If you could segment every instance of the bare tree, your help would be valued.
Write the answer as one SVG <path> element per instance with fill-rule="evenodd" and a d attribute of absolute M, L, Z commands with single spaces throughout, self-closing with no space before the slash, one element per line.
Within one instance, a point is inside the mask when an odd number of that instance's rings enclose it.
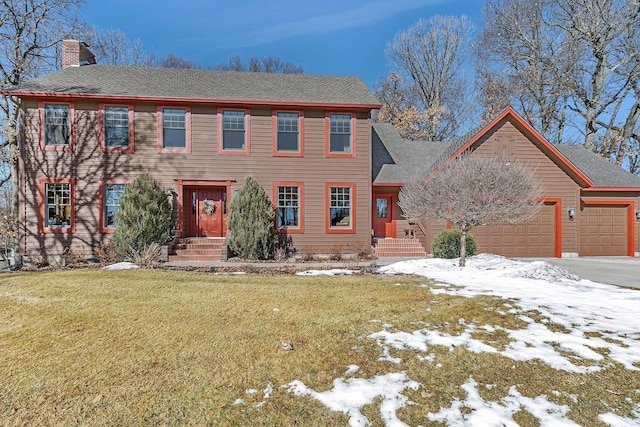
<path fill-rule="evenodd" d="M 234 55 L 229 59 L 228 63 L 220 63 L 215 67 L 217 70 L 242 71 L 274 73 L 293 74 L 303 74 L 303 67 L 294 64 L 283 60 L 277 56 L 270 56 L 261 58 L 255 57 L 250 57 L 246 65 L 238 55 Z"/>
<path fill-rule="evenodd" d="M 169 53 L 165 58 L 158 63 L 158 66 L 164 68 L 181 68 L 188 69 L 203 68 L 196 63 L 197 62 L 190 61 L 180 56 L 173 53 Z"/>
<path fill-rule="evenodd" d="M 461 249 L 459 265 L 464 267 L 466 258 L 466 234 L 475 226 L 503 223 L 513 224 L 523 222 L 533 217 L 541 206 L 542 186 L 537 181 L 533 172 L 513 159 L 507 159 L 470 154 L 465 153 L 428 177 L 416 180 L 403 187 L 398 196 L 398 203 L 406 218 L 420 220 L 428 217 L 446 220 L 459 227 L 461 234 Z"/>
<path fill-rule="evenodd" d="M 487 19 L 479 41 L 479 55 L 483 58 L 480 75 L 485 86 L 491 87 L 489 76 L 501 76 L 512 96 L 512 102 L 551 142 L 563 142 L 568 136 L 564 124 L 573 122 L 582 135 L 582 142 L 586 148 L 613 159 L 635 173 L 640 172 L 639 148 L 640 136 L 637 129 L 640 113 L 640 1 L 630 0 L 487 0 L 485 14 Z"/>
<path fill-rule="evenodd" d="M 401 130 L 411 130 L 402 137 L 431 140 L 450 140 L 459 135 L 465 126 L 473 120 L 473 104 L 467 101 L 470 88 L 463 67 L 469 55 L 470 38 L 473 27 L 467 17 L 435 16 L 427 21 L 421 20 L 406 31 L 398 33 L 392 42 L 387 46 L 386 53 L 391 62 L 393 70 L 386 80 L 377 84 L 376 92 L 383 106 L 378 119 L 393 123 Z M 406 125 L 406 121 L 414 121 Z"/>
<path fill-rule="evenodd" d="M 82 0 L 0 0 L 0 74 L 3 88 L 9 88 L 21 84 L 26 80 L 47 73 L 54 69 L 56 61 L 55 46 L 70 34 L 78 24 L 75 11 Z M 13 218 L 17 218 L 18 206 L 19 147 L 18 122 L 19 110 L 17 98 L 3 95 L 0 101 L 0 110 L 3 116 L 1 122 L 3 139 L 0 143 L 0 150 L 7 156 L 8 167 L 0 178 L 0 186 L 11 181 L 11 199 L 8 207 L 9 215 Z"/>
<path fill-rule="evenodd" d="M 562 37 L 560 29 L 548 27 L 545 23 L 546 16 L 554 13 L 553 3 L 549 0 L 534 1 L 524 0 L 487 0 L 485 10 L 486 21 L 478 38 L 476 49 L 476 73 L 480 89 L 480 101 L 485 109 L 487 118 L 494 118 L 495 114 L 508 106 L 513 106 L 552 143 L 562 142 L 564 135 L 565 118 L 568 105 L 567 101 L 569 92 L 562 79 L 555 78 L 559 73 L 544 65 L 550 63 L 558 70 L 570 68 L 574 51 L 567 38 Z"/>
<path fill-rule="evenodd" d="M 142 42 L 138 39 L 132 41 L 128 39 L 125 33 L 118 29 L 100 29 L 96 27 L 91 27 L 85 32 L 78 35 L 78 39 L 82 40 L 89 44 L 98 64 L 122 66 L 154 66 L 156 61 L 155 54 L 144 49 Z"/>

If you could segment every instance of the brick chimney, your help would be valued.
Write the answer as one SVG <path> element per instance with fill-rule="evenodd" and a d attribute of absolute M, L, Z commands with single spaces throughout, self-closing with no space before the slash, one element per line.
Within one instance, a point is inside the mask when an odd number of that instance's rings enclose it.
<path fill-rule="evenodd" d="M 63 40 L 62 45 L 62 68 L 64 69 L 70 67 L 92 64 L 96 64 L 95 56 L 89 49 L 89 47 L 86 43 L 75 40 Z"/>

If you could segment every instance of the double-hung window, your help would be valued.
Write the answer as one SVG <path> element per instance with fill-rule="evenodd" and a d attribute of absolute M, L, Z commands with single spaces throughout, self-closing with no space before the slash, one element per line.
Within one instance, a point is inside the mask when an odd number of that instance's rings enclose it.
<path fill-rule="evenodd" d="M 276 213 L 276 228 L 279 230 L 286 230 L 289 232 L 302 232 L 303 228 L 302 210 L 303 204 L 302 199 L 303 183 L 275 183 Z"/>
<path fill-rule="evenodd" d="M 40 178 L 39 185 L 41 197 L 41 225 L 40 232 L 74 232 L 75 227 L 74 208 L 74 179 Z"/>
<path fill-rule="evenodd" d="M 186 110 L 183 108 L 163 108 L 162 114 L 163 120 L 163 148 L 169 148 L 182 149 L 186 148 Z"/>
<path fill-rule="evenodd" d="M 158 152 L 172 153 L 179 152 L 183 152 L 187 153 L 191 151 L 190 107 L 162 106 L 158 106 Z"/>
<path fill-rule="evenodd" d="M 132 151 L 133 144 L 132 137 L 132 123 L 130 123 L 130 106 L 106 105 L 101 105 L 102 121 L 102 147 L 104 151 Z"/>
<path fill-rule="evenodd" d="M 128 184 L 126 183 L 117 183 L 105 182 L 102 186 L 102 198 L 103 202 L 102 211 L 102 228 L 105 230 L 115 230 L 115 216 L 120 208 L 120 199 Z"/>
<path fill-rule="evenodd" d="M 276 124 L 277 128 L 276 139 L 276 152 L 282 154 L 294 154 L 301 153 L 300 122 L 300 112 L 276 112 Z"/>
<path fill-rule="evenodd" d="M 58 104 L 42 103 L 43 126 L 42 127 L 42 139 L 41 144 L 44 149 L 55 150 L 59 149 L 61 150 L 70 149 L 74 146 L 72 145 L 73 109 L 71 104 Z"/>
<path fill-rule="evenodd" d="M 328 219 L 328 231 L 339 232 L 355 232 L 354 219 L 354 198 L 355 184 L 337 184 L 327 183 Z"/>
<path fill-rule="evenodd" d="M 223 122 L 222 127 L 223 131 L 222 140 L 222 149 L 225 150 L 246 151 L 245 120 L 246 111 L 238 110 L 223 110 L 222 115 Z"/>
<path fill-rule="evenodd" d="M 346 114 L 330 113 L 328 119 L 329 140 L 328 143 L 329 147 L 328 154 L 333 155 L 352 156 L 354 152 L 353 148 L 352 127 L 352 114 Z"/>

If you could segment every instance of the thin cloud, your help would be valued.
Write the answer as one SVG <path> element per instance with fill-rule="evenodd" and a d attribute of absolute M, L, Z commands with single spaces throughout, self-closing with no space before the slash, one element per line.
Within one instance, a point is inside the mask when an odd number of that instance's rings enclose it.
<path fill-rule="evenodd" d="M 260 29 L 247 33 L 245 37 L 235 43 L 235 48 L 262 45 L 286 39 L 309 35 L 325 34 L 349 28 L 367 25 L 387 19 L 392 16 L 405 11 L 434 5 L 446 2 L 446 0 L 406 0 L 404 1 L 375 1 L 363 6 L 351 9 L 338 11 L 332 14 L 303 19 Z"/>

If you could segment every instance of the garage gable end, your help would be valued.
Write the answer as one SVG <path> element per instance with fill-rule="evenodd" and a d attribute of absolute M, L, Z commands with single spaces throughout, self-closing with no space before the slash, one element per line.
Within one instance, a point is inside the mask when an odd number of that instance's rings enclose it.
<path fill-rule="evenodd" d="M 591 179 L 573 164 L 556 148 L 550 143 L 513 109 L 509 107 L 487 125 L 479 129 L 476 129 L 451 144 L 448 148 L 432 166 L 432 173 L 435 173 L 443 168 L 447 164 L 468 150 L 475 150 L 507 123 L 511 124 L 552 161 L 579 186 L 583 188 L 592 187 L 593 183 Z M 499 155 L 508 155 L 509 146 L 505 145 L 503 153 L 495 153 Z"/>

